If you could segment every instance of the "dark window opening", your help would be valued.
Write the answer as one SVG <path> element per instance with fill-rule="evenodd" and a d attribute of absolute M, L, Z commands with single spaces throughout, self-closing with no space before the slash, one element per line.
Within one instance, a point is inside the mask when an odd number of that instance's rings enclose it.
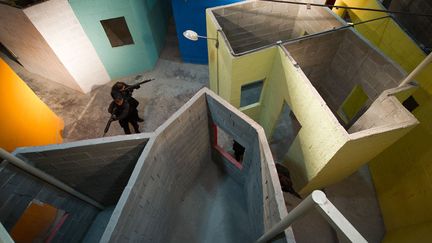
<path fill-rule="evenodd" d="M 116 18 L 110 19 L 100 21 L 109 40 L 112 47 L 116 47 L 126 45 L 134 44 L 134 42 L 124 17 L 120 17 Z"/>
<path fill-rule="evenodd" d="M 342 19 L 348 23 L 353 23 L 349 13 L 348 10 L 345 10 L 342 16 Z"/>
<path fill-rule="evenodd" d="M 287 154 L 290 147 L 302 127 L 300 123 L 293 112 L 289 107 L 286 101 L 283 106 L 270 140 L 270 146 L 272 153 L 275 162 L 280 161 L 278 162 L 284 161 L 285 155 Z"/>
<path fill-rule="evenodd" d="M 325 4 L 328 5 L 335 5 L 336 0 L 326 0 Z M 332 9 L 332 7 L 328 7 L 331 9 Z"/>
<path fill-rule="evenodd" d="M 245 147 L 237 141 L 233 139 L 233 137 L 222 129 L 220 129 L 217 125 L 213 124 L 213 136 L 214 140 L 212 144 L 213 148 L 214 148 L 224 157 L 230 162 L 236 166 L 237 168 L 242 169 L 242 164 L 244 156 L 245 151 Z"/>
<path fill-rule="evenodd" d="M 241 88 L 241 94 L 240 107 L 244 107 L 253 104 L 258 103 L 260 100 L 261 95 L 263 87 L 263 80 L 260 80 L 255 82 L 244 85 Z"/>
<path fill-rule="evenodd" d="M 383 0 L 382 2 L 383 6 L 387 8 L 388 10 L 391 4 L 392 0 Z"/>
<path fill-rule="evenodd" d="M 403 101 L 402 105 L 409 111 L 411 112 L 415 110 L 419 105 L 413 96 L 409 96 L 405 101 Z"/>

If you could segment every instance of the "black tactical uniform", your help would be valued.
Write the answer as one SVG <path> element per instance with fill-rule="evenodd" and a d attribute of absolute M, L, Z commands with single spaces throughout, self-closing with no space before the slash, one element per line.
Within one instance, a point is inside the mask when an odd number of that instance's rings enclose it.
<path fill-rule="evenodd" d="M 123 104 L 119 105 L 114 101 L 112 101 L 107 111 L 113 115 L 114 115 L 114 120 L 118 120 L 120 125 L 123 129 L 126 135 L 127 134 L 131 134 L 130 128 L 129 127 L 129 123 L 131 123 L 134 129 L 135 133 L 140 133 L 139 129 L 137 112 L 136 114 L 131 108 L 131 106 L 126 99 L 123 99 Z M 116 99 L 122 98 L 119 94 L 115 94 L 112 96 Z"/>
<path fill-rule="evenodd" d="M 130 112 L 134 114 L 133 115 L 137 117 L 137 122 L 141 122 L 144 120 L 138 116 L 137 105 L 138 107 L 139 103 L 136 99 L 132 97 L 133 90 L 136 89 L 140 88 L 140 86 L 134 87 L 133 89 L 129 89 L 125 90 L 127 88 L 131 86 L 123 82 L 116 82 L 112 87 L 111 91 L 111 95 L 114 100 L 114 95 L 117 94 L 121 94 L 122 97 L 127 101 L 128 101 L 130 108 L 129 106 Z"/>

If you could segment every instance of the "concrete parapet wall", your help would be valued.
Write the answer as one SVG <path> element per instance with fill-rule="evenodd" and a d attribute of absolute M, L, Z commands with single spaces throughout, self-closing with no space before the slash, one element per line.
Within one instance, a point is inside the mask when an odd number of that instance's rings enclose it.
<path fill-rule="evenodd" d="M 37 168 L 53 176 L 82 193 L 83 193 L 106 206 L 115 205 L 123 191 L 139 157 L 149 138 L 141 138 L 141 139 L 109 141 L 99 139 L 61 145 L 27 149 L 23 149 L 16 151 L 17 156 L 26 161 L 32 164 Z"/>
<path fill-rule="evenodd" d="M 252 238 L 256 238 L 286 215 L 286 210 L 276 172 L 269 148 L 262 128 L 246 116 L 208 90 L 204 88 L 161 126 L 157 129 L 144 150 L 125 190 L 102 237 L 101 242 L 133 241 L 150 242 L 166 242 L 170 240 L 170 234 L 176 220 L 178 209 L 185 199 L 185 193 L 196 183 L 202 183 L 196 180 L 202 171 L 210 168 L 210 163 L 218 163 L 224 173 L 239 182 L 246 196 L 247 210 L 252 228 L 248 235 Z M 216 124 L 245 146 L 246 150 L 241 170 L 233 165 L 216 150 L 212 144 L 212 124 Z M 292 232 L 288 230 L 286 238 L 293 239 Z M 279 242 L 286 242 L 284 238 Z M 191 235 L 199 232 L 190 232 Z"/>
<path fill-rule="evenodd" d="M 182 107 L 173 120 L 164 124 L 158 130 L 158 136 L 148 142 L 151 148 L 143 150 L 145 155 L 141 157 L 126 189 L 128 190 L 113 214 L 119 213 L 117 222 L 110 222 L 102 240 L 111 242 L 139 240 L 143 242 L 163 242 L 169 234 L 171 220 L 175 213 L 177 206 L 181 201 L 184 193 L 191 185 L 205 163 L 210 161 L 210 144 L 205 96 L 201 96 L 194 103 L 187 107 Z"/>

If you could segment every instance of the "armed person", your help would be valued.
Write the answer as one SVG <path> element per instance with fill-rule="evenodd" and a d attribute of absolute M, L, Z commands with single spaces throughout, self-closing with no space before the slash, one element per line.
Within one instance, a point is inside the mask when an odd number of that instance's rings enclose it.
<path fill-rule="evenodd" d="M 137 113 L 133 111 L 129 102 L 125 99 L 123 97 L 120 92 L 113 92 L 112 95 L 114 100 L 111 103 L 107 111 L 112 114 L 111 118 L 109 123 L 113 121 L 118 120 L 120 125 L 123 129 L 126 134 L 132 134 L 129 127 L 129 123 L 131 123 L 134 129 L 135 133 L 140 133 L 139 129 Z M 110 126 L 107 126 L 105 133 L 106 133 Z"/>
<path fill-rule="evenodd" d="M 123 82 L 116 82 L 112 87 L 111 91 L 111 95 L 114 100 L 114 95 L 117 93 L 121 94 L 124 99 L 129 103 L 129 107 L 131 114 L 132 114 L 137 117 L 137 121 L 139 122 L 143 122 L 144 120 L 143 119 L 139 117 L 137 107 L 140 103 L 134 98 L 132 96 L 133 91 L 140 88 L 140 84 L 134 85 L 129 85 Z"/>
<path fill-rule="evenodd" d="M 111 90 L 111 95 L 113 99 L 107 111 L 112 114 L 106 125 L 103 136 L 106 135 L 111 125 L 112 121 L 119 120 L 120 125 L 124 130 L 125 134 L 130 134 L 129 122 L 131 123 L 136 133 L 139 133 L 139 126 L 137 122 L 141 122 L 144 120 L 138 116 L 137 105 L 138 107 L 139 103 L 136 99 L 132 97 L 133 90 L 138 89 L 143 84 L 151 81 L 155 79 L 148 79 L 133 85 L 128 85 L 123 82 L 118 82 L 114 84 Z"/>

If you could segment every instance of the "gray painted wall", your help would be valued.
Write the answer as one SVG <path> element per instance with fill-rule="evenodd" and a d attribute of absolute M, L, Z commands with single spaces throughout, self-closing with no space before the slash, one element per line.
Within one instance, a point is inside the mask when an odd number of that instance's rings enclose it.
<path fill-rule="evenodd" d="M 131 140 L 103 143 L 81 143 L 76 146 L 60 147 L 47 147 L 36 152 L 28 152 L 18 153 L 17 156 L 30 163 L 36 167 L 60 180 L 80 192 L 85 194 L 104 205 L 108 206 L 116 204 L 126 185 L 140 155 L 148 140 L 147 138 Z"/>
<path fill-rule="evenodd" d="M 176 219 L 177 211 L 184 199 L 185 194 L 193 185 L 202 171 L 209 168 L 209 163 L 220 162 L 221 168 L 241 184 L 246 195 L 247 209 L 249 213 L 249 222 L 244 222 L 252 225 L 251 238 L 256 238 L 263 233 L 264 227 L 268 228 L 280 220 L 286 212 L 280 187 L 278 183 L 277 175 L 262 127 L 260 137 L 257 130 L 258 125 L 224 101 L 205 88 L 195 96 L 160 127 L 155 131 L 155 137 L 151 138 L 143 152 L 107 227 L 102 238 L 102 242 L 136 241 L 145 242 L 167 242 L 170 238 L 170 232 Z M 213 121 L 246 147 L 246 151 L 242 171 L 235 167 L 229 162 L 221 157 L 219 153 L 211 148 L 211 125 Z M 194 235 L 201 232 L 184 232 L 194 239 Z M 267 151 L 267 155 L 263 156 L 263 151 Z M 263 174 L 262 166 L 266 168 Z M 291 230 L 289 236 L 293 239 Z"/>
<path fill-rule="evenodd" d="M 104 235 L 103 241 L 117 242 L 128 241 L 153 242 L 164 242 L 169 234 L 171 220 L 184 194 L 191 186 L 204 164 L 210 162 L 209 134 L 205 96 L 202 96 L 171 123 L 167 125 L 157 138 L 149 142 L 150 150 L 145 150 L 146 156 L 145 160 L 138 164 L 143 167 L 137 169 L 133 176 L 135 181 L 131 185 L 130 193 L 124 205 L 111 236 Z"/>
<path fill-rule="evenodd" d="M 245 152 L 241 170 L 236 167 L 216 150 L 212 148 L 212 157 L 214 161 L 218 161 L 229 175 L 243 185 L 247 199 L 246 201 L 249 214 L 249 218 L 252 228 L 252 239 L 258 239 L 263 232 L 264 228 L 263 217 L 263 201 L 261 167 L 261 152 L 259 144 L 257 131 L 246 121 L 232 112 L 229 108 L 214 100 L 211 96 L 207 96 L 207 100 L 210 117 L 210 122 L 215 124 L 232 136 L 232 138 L 245 147 Z"/>

